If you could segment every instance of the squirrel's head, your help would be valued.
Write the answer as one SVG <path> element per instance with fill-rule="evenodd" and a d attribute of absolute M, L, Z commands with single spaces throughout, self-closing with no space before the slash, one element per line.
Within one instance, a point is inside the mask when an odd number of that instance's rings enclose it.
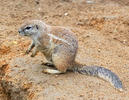
<path fill-rule="evenodd" d="M 44 24 L 45 25 L 46 24 L 39 20 L 30 20 L 32 21 L 28 21 L 22 25 L 18 31 L 20 35 L 26 36 L 30 37 L 35 35 L 39 33 L 39 32 L 45 28 Z"/>

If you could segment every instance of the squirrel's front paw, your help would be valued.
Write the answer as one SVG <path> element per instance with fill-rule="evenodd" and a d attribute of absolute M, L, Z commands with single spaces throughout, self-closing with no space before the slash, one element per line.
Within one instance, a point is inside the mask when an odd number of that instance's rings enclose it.
<path fill-rule="evenodd" d="M 36 54 L 31 54 L 31 57 L 34 57 L 35 55 Z"/>
<path fill-rule="evenodd" d="M 26 50 L 25 54 L 29 54 L 30 52 L 30 50 Z"/>
<path fill-rule="evenodd" d="M 32 52 L 31 57 L 34 57 L 36 54 L 36 52 Z"/>

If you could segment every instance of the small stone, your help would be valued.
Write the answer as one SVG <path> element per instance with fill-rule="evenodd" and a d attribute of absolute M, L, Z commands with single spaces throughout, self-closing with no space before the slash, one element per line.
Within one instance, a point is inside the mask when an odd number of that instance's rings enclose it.
<path fill-rule="evenodd" d="M 63 14 L 66 16 L 68 16 L 68 13 Z"/>
<path fill-rule="evenodd" d="M 102 51 L 100 50 L 102 49 L 98 49 L 98 52 Z"/>
<path fill-rule="evenodd" d="M 14 41 L 11 43 L 16 44 L 17 44 L 17 41 Z"/>
<path fill-rule="evenodd" d="M 79 97 L 84 97 L 84 95 L 82 94 L 80 94 Z"/>
<path fill-rule="evenodd" d="M 93 2 L 95 1 L 87 0 L 86 1 L 86 3 L 91 4 L 95 3 Z"/>
<path fill-rule="evenodd" d="M 125 40 L 123 40 L 124 45 L 127 41 Z"/>

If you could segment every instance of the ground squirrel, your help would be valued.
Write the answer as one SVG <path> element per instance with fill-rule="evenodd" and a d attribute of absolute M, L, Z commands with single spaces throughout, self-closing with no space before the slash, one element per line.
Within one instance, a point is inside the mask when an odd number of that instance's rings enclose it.
<path fill-rule="evenodd" d="M 33 57 L 36 55 L 37 51 L 39 51 L 43 53 L 48 61 L 50 62 L 45 65 L 52 65 L 55 67 L 51 68 L 49 67 L 43 70 L 43 72 L 48 73 L 55 74 L 64 73 L 68 70 L 79 73 L 94 76 L 96 76 L 108 81 L 117 89 L 121 91 L 123 90 L 122 83 L 117 75 L 111 71 L 103 67 L 95 66 L 87 66 L 79 64 L 75 62 L 75 58 L 77 53 L 78 46 L 78 42 L 73 32 L 70 30 L 66 28 L 58 26 L 51 26 L 44 23 L 43 21 L 39 20 L 30 20 L 32 21 L 28 21 L 22 25 L 20 29 L 18 30 L 20 35 L 27 36 L 31 38 L 32 39 L 32 43 L 31 44 L 27 50 L 26 53 L 29 53 L 34 47 L 34 49 L 31 56 Z"/>

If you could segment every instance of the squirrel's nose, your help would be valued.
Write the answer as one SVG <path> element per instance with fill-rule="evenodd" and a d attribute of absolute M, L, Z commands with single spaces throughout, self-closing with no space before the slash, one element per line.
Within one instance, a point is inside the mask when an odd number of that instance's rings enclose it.
<path fill-rule="evenodd" d="M 21 33 L 21 29 L 19 29 L 18 32 Z"/>

